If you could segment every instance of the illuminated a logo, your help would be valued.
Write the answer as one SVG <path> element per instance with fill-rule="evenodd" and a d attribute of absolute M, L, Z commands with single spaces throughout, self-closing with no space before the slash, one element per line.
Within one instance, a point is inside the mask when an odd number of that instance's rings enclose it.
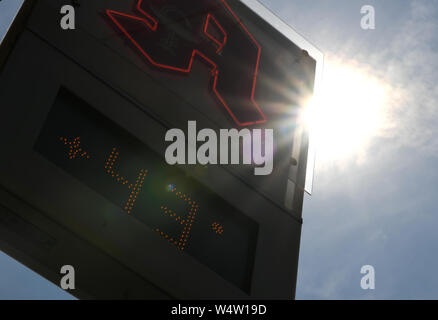
<path fill-rule="evenodd" d="M 192 66 L 195 58 L 199 59 L 205 63 L 211 71 L 212 83 L 212 91 L 234 121 L 238 126 L 247 126 L 266 122 L 266 117 L 254 98 L 261 53 L 261 47 L 230 7 L 225 0 L 151 0 L 145 1 L 139 0 L 136 7 L 141 17 L 111 10 L 105 10 L 108 16 L 149 63 L 161 70 L 189 74 L 192 70 Z"/>

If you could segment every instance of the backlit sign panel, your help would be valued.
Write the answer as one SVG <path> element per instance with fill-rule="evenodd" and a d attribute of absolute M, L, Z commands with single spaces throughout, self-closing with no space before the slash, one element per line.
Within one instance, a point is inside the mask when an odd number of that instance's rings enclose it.
<path fill-rule="evenodd" d="M 303 107 L 318 86 L 319 52 L 256 2 L 229 0 L 110 0 L 80 1 L 76 11 L 76 30 L 62 30 L 59 26 L 59 0 L 42 0 L 35 3 L 23 30 L 0 74 L 0 96 L 7 109 L 0 121 L 0 142 L 4 148 L 0 164 L 0 208 L 6 208 L 3 215 L 14 216 L 42 239 L 51 239 L 50 248 L 41 245 L 38 253 L 14 237 L 5 235 L 3 249 L 56 283 L 60 264 L 77 265 L 79 291 L 72 293 L 80 297 L 200 298 L 290 298 L 294 296 L 301 224 L 302 201 L 305 187 L 309 138 L 306 129 L 299 116 Z M 165 160 L 166 132 L 174 128 L 186 130 L 189 121 L 196 121 L 198 130 L 211 129 L 219 135 L 220 130 L 273 129 L 273 172 L 268 175 L 254 175 L 257 164 L 169 165 Z M 16 249 L 7 249 L 12 242 Z"/>

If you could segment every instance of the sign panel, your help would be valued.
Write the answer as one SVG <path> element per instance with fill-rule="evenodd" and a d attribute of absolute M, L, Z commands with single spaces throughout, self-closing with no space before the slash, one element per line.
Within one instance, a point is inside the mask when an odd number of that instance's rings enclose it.
<path fill-rule="evenodd" d="M 40 231 L 51 243 L 51 248 L 41 247 L 38 254 L 16 238 L 6 237 L 4 243 L 15 243 L 15 249 L 2 248 L 51 280 L 56 281 L 60 265 L 66 261 L 84 271 L 77 276 L 79 292 L 72 292 L 80 297 L 215 298 L 289 298 L 294 296 L 300 237 L 302 201 L 305 188 L 309 139 L 305 126 L 299 120 L 300 111 L 318 86 L 321 56 L 319 52 L 255 1 L 209 0 L 184 1 L 168 0 L 113 0 L 77 1 L 75 30 L 62 30 L 59 26 L 61 0 L 40 0 L 33 7 L 25 28 L 0 74 L 0 98 L 9 107 L 0 124 L 0 137 L 5 156 L 0 161 L 0 203 L 7 209 L 2 214 L 9 217 L 11 213 Z M 164 156 L 169 143 L 164 137 L 170 129 L 188 130 L 188 121 L 195 121 L 197 130 L 208 129 L 220 136 L 222 130 L 273 130 L 273 172 L 267 175 L 254 175 L 255 164 L 168 165 Z M 93 269 L 87 261 L 92 259 L 90 255 L 101 257 Z M 200 140 L 192 145 L 188 136 L 187 149 L 201 147 Z M 108 269 L 111 282 L 97 270 Z M 236 147 L 244 157 L 242 140 Z M 41 266 L 31 265 L 38 260 Z"/>

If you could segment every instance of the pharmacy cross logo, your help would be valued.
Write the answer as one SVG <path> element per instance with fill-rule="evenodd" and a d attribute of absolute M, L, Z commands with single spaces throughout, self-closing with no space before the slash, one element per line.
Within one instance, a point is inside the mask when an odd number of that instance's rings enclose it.
<path fill-rule="evenodd" d="M 194 0 L 190 1 L 172 0 L 138 0 L 136 7 L 137 15 L 129 14 L 108 9 L 106 13 L 116 27 L 130 42 L 141 55 L 153 66 L 163 71 L 190 74 L 195 59 L 204 63 L 209 69 L 211 73 L 211 87 L 214 95 L 237 126 L 247 126 L 266 122 L 266 118 L 260 107 L 255 100 L 255 93 L 261 53 L 261 47 L 225 0 Z"/>

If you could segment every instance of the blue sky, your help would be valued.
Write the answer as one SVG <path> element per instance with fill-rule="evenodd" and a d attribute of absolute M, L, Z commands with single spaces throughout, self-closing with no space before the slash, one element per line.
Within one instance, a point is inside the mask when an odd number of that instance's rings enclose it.
<path fill-rule="evenodd" d="M 0 40 L 2 39 L 12 20 L 13 15 L 14 17 L 17 10 L 21 5 L 22 1 L 20 0 L 13 0 L 15 1 L 7 0 L 3 0 L 5 1 L 0 1 Z"/>
<path fill-rule="evenodd" d="M 362 121 L 355 119 L 357 126 L 364 126 L 358 135 L 340 134 L 325 134 L 335 139 L 320 141 L 320 151 L 317 155 L 313 196 L 306 196 L 303 215 L 304 220 L 297 289 L 297 299 L 438 299 L 438 260 L 437 203 L 438 171 L 436 167 L 438 151 L 438 92 L 436 88 L 438 79 L 438 0 L 432 0 L 313 0 L 309 1 L 287 0 L 261 0 L 264 4 L 324 52 L 326 68 L 323 84 L 335 92 L 350 91 L 343 87 L 348 84 L 342 75 L 358 84 L 353 101 L 368 101 L 370 109 L 358 110 L 355 102 L 350 105 L 354 114 L 364 115 Z M 0 252 L 0 298 L 69 298 L 66 293 Z M 360 8 L 368 3 L 376 8 L 376 30 L 365 31 L 360 28 Z M 376 272 L 376 289 L 364 291 L 360 287 L 360 268 L 364 265 L 373 265 Z M 0 36 L 3 32 L 19 0 L 2 0 L 0 4 Z M 380 92 L 384 93 L 377 110 L 370 97 Z M 328 131 L 336 129 L 337 122 L 330 128 L 330 122 L 323 127 Z M 367 121 L 379 123 L 371 131 Z M 343 148 L 342 152 L 329 154 L 333 148 Z M 333 105 L 336 111 L 336 99 L 348 101 L 335 95 Z"/>
<path fill-rule="evenodd" d="M 438 1 L 400 1 L 396 0 L 376 1 L 340 0 L 284 1 L 272 0 L 263 2 L 297 30 L 314 43 L 325 53 L 326 65 L 336 62 L 354 65 L 387 86 L 387 98 L 382 107 L 388 122 L 379 132 L 374 132 L 360 151 L 327 163 L 324 154 L 317 154 L 314 195 L 305 199 L 303 233 L 302 238 L 297 299 L 438 299 L 438 261 L 436 254 L 438 246 L 436 189 L 438 185 L 437 158 L 438 108 L 437 75 L 438 59 Z M 376 10 L 376 31 L 363 31 L 360 27 L 360 7 L 365 4 L 373 4 Z M 376 290 L 366 292 L 360 288 L 360 267 L 366 264 L 374 265 L 376 272 Z"/>

